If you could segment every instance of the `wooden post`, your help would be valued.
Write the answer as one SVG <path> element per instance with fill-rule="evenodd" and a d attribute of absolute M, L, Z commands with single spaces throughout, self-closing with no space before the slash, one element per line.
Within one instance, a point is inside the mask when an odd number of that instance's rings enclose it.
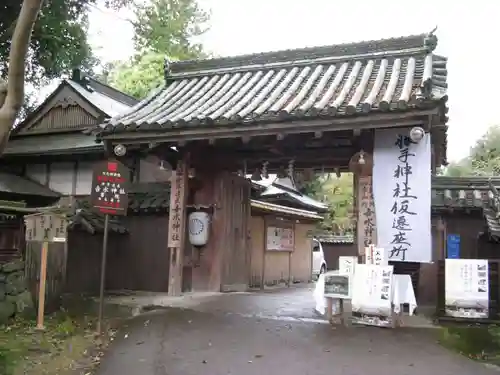
<path fill-rule="evenodd" d="M 349 170 L 354 174 L 354 188 L 353 190 L 355 206 L 354 207 L 356 215 L 356 236 L 358 248 L 358 256 L 362 259 L 362 263 L 365 263 L 365 247 L 367 243 L 377 244 L 375 221 L 376 215 L 373 196 L 372 186 L 373 158 L 371 154 L 361 151 L 352 156 L 349 165 Z M 368 233 L 366 221 L 371 220 L 370 228 L 372 233 Z M 361 164 L 360 160 L 365 160 Z M 369 217 L 366 216 L 369 212 Z"/>
<path fill-rule="evenodd" d="M 264 235 L 263 254 L 262 264 L 261 277 L 261 290 L 264 290 L 265 286 L 265 275 L 266 261 L 266 257 L 267 253 L 266 250 L 267 242 L 266 238 L 267 230 L 266 225 L 264 220 Z"/>
<path fill-rule="evenodd" d="M 291 263 L 292 265 L 292 251 L 290 251 L 288 255 L 288 287 L 290 287 L 292 282 L 292 277 L 291 273 L 292 269 Z"/>
<path fill-rule="evenodd" d="M 102 248 L 101 261 L 100 287 L 99 300 L 98 320 L 97 325 L 97 332 L 100 336 L 102 333 L 103 320 L 104 302 L 104 296 L 106 273 L 107 247 L 108 243 L 109 221 L 109 215 L 105 213 L 104 231 Z"/>
<path fill-rule="evenodd" d="M 342 325 L 346 325 L 347 321 L 345 318 L 344 301 L 343 299 L 339 299 L 339 312 L 340 320 Z"/>
<path fill-rule="evenodd" d="M 326 317 L 329 323 L 333 323 L 333 298 L 328 297 L 327 300 L 327 306 Z"/>
<path fill-rule="evenodd" d="M 45 241 L 42 244 L 41 252 L 40 271 L 40 281 L 39 288 L 38 305 L 37 328 L 39 330 L 44 330 L 44 317 L 45 299 L 46 283 L 47 269 L 48 249 L 49 243 Z"/>
<path fill-rule="evenodd" d="M 177 166 L 175 172 L 172 177 L 171 184 L 171 195 L 169 216 L 168 241 L 168 245 L 170 252 L 169 275 L 168 296 L 180 296 L 182 293 L 182 278 L 184 258 L 184 250 L 186 235 L 186 208 L 188 192 L 188 188 L 189 154 L 184 154 L 182 159 L 177 162 Z"/>

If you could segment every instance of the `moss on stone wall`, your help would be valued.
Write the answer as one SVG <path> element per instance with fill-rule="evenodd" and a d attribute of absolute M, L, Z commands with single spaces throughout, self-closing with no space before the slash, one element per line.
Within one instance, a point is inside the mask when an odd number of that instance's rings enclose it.
<path fill-rule="evenodd" d="M 24 272 L 24 262 L 21 260 L 15 260 L 0 266 L 0 324 L 7 323 L 8 319 L 20 314 L 31 313 L 33 310 L 33 302 L 31 294 L 28 290 Z"/>

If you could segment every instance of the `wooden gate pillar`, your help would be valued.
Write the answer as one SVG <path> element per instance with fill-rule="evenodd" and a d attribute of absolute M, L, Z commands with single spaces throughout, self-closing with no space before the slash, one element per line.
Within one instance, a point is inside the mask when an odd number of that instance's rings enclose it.
<path fill-rule="evenodd" d="M 356 241 L 358 248 L 358 254 L 364 261 L 365 251 L 365 247 L 371 244 L 377 244 L 375 220 L 375 209 L 373 195 L 373 185 L 372 181 L 373 167 L 373 156 L 363 151 L 360 151 L 353 155 L 349 163 L 349 168 L 354 177 L 354 183 L 353 196 L 356 227 Z"/>
<path fill-rule="evenodd" d="M 184 254 L 184 247 L 186 240 L 186 223 L 188 188 L 189 155 L 186 153 L 177 163 L 175 171 L 172 175 L 171 184 L 168 236 L 168 246 L 170 253 L 168 296 L 179 296 L 182 292 L 182 277 Z"/>

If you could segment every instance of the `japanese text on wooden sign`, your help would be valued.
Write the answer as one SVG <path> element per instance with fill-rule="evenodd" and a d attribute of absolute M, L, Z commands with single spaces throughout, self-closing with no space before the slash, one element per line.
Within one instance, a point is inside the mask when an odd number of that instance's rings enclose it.
<path fill-rule="evenodd" d="M 65 216 L 51 213 L 37 213 L 39 214 L 28 215 L 24 217 L 26 229 L 25 235 L 26 241 L 45 242 L 65 242 L 67 237 L 67 220 Z"/>
<path fill-rule="evenodd" d="M 186 174 L 187 172 L 183 161 L 178 161 L 176 170 L 172 177 L 169 220 L 168 237 L 168 247 L 181 247 L 181 237 L 183 234 L 183 217 L 185 213 L 185 206 L 186 182 L 187 177 Z"/>
<path fill-rule="evenodd" d="M 375 212 L 372 187 L 372 176 L 360 176 L 358 182 L 358 248 L 359 254 L 364 254 L 364 249 L 371 244 L 376 244 Z"/>
<path fill-rule="evenodd" d="M 109 161 L 100 162 L 94 167 L 91 195 L 92 206 L 104 214 L 126 216 L 128 208 L 128 188 L 130 176 L 128 168 L 118 161 L 111 160 Z"/>

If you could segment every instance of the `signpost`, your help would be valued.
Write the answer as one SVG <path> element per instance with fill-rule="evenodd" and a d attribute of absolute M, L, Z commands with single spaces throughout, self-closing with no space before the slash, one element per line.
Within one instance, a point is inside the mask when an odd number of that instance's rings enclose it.
<path fill-rule="evenodd" d="M 48 251 L 49 243 L 60 242 L 66 242 L 67 238 L 67 221 L 66 216 L 47 212 L 48 213 L 40 213 L 24 216 L 26 229 L 25 236 L 27 242 L 42 242 L 40 266 L 40 278 L 38 300 L 37 330 L 44 330 L 44 313 L 45 303 L 46 285 L 47 269 Z"/>
<path fill-rule="evenodd" d="M 91 193 L 91 204 L 94 209 L 105 215 L 101 267 L 100 291 L 99 302 L 99 310 L 97 332 L 102 334 L 102 324 L 104 300 L 104 293 L 106 269 L 107 246 L 108 238 L 109 216 L 113 215 L 126 216 L 128 208 L 128 187 L 130 179 L 130 173 L 127 167 L 121 163 L 115 160 L 108 160 L 96 164 L 94 168 Z"/>

